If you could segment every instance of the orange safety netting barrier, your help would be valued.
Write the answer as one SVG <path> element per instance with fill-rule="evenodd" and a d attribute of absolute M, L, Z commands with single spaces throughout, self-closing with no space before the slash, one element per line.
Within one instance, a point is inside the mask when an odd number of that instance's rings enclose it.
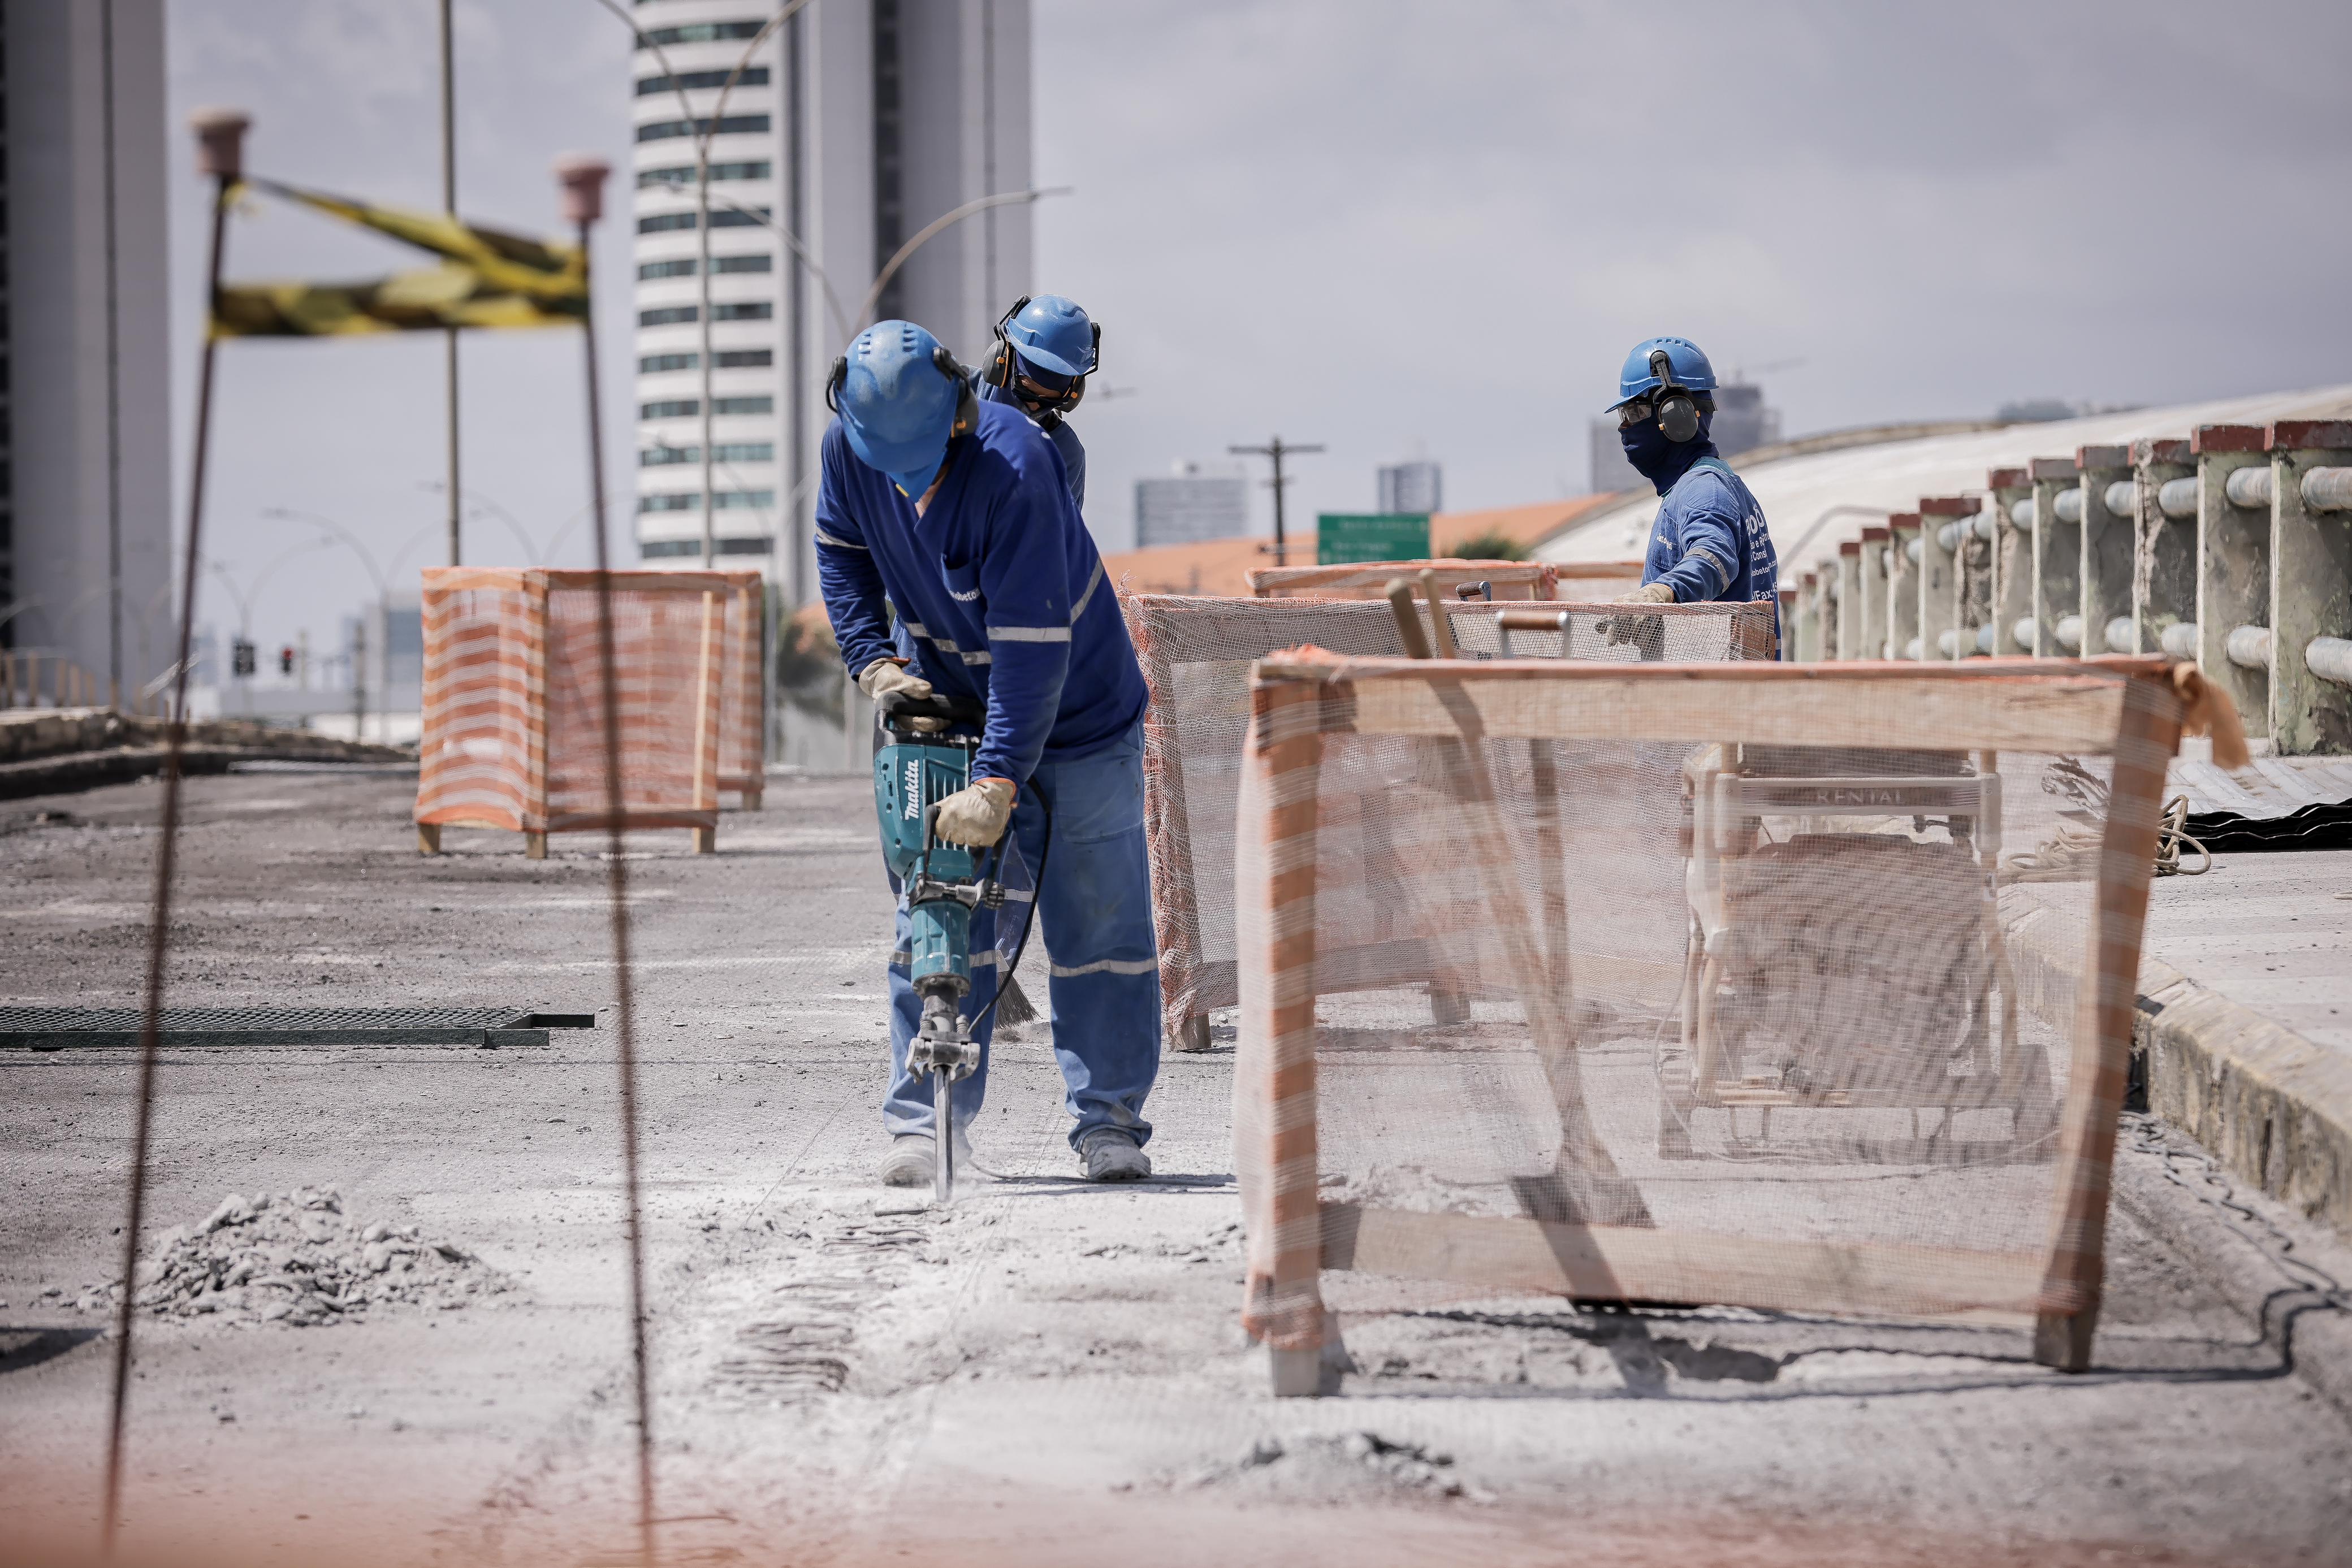
<path fill-rule="evenodd" d="M 596 572 L 584 570 L 450 568 L 423 573 L 424 686 L 417 821 L 421 850 L 433 853 L 444 826 L 491 827 L 525 833 L 529 853 L 543 855 L 546 833 L 609 828 L 602 773 L 602 707 L 596 664 Z M 714 848 L 719 792 L 732 789 L 756 808 L 764 774 L 764 584 L 758 571 L 613 571 L 614 634 L 620 667 L 625 828 L 691 828 L 698 850 Z"/>
<path fill-rule="evenodd" d="M 1248 679 L 1251 661 L 1304 643 L 1350 654 L 1391 656 L 1405 653 L 1397 622 L 1386 602 L 1129 595 L 1120 601 L 1151 697 L 1145 722 L 1147 812 L 1165 1033 L 1174 1050 L 1207 1050 L 1210 1010 L 1237 1004 L 1233 886 L 1234 815 L 1249 711 Z M 1479 657 L 1511 652 L 1587 662 L 1710 661 L 1771 658 L 1770 605 L 1622 606 L 1556 602 L 1509 609 L 1458 601 L 1449 606 L 1448 622 L 1462 651 Z M 1503 623 L 1533 619 L 1543 626 L 1509 632 Z"/>
<path fill-rule="evenodd" d="M 1355 659 L 1305 648 L 1256 664 L 1239 820 L 1236 1156 L 1249 1244 L 1244 1326 L 1275 1347 L 1277 1386 L 1307 1392 L 1331 1335 L 1399 1310 L 1555 1298 L 1917 1316 L 1988 1311 L 2032 1321 L 2038 1359 L 2072 1369 L 2086 1364 L 2100 1297 L 2109 1165 L 2126 1073 L 2141 932 L 2167 765 L 2192 708 L 2162 661 L 1714 666 Z"/>

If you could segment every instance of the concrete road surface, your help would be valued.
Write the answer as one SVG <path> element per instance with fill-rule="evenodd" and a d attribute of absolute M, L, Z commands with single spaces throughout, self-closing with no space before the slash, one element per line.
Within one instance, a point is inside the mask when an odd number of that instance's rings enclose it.
<path fill-rule="evenodd" d="M 1536 1301 L 1373 1320 L 1349 1332 L 1357 1371 L 1338 1398 L 1276 1403 L 1236 1323 L 1242 1266 L 1229 1154 L 1230 1051 L 1170 1058 L 1152 1104 L 1158 1182 L 1107 1190 L 1074 1182 L 1055 1068 L 1040 1031 L 1002 1044 L 977 1148 L 1003 1176 L 942 1213 L 877 1187 L 887 915 L 863 779 L 778 780 L 761 814 L 728 816 L 717 857 L 690 856 L 684 831 L 635 838 L 660 1541 L 669 1562 L 948 1563 L 2352 1563 L 2352 1428 L 2197 1269 L 2119 1209 L 2095 1371 L 2069 1378 L 2035 1366 L 2014 1327 L 1851 1323 L 1745 1312 L 1595 1313 Z M 334 1184 L 349 1209 L 477 1255 L 514 1287 L 451 1310 L 381 1306 L 340 1327 L 235 1326 L 212 1316 L 144 1322 L 131 1405 L 124 1544 L 143 1561 L 628 1562 L 633 1477 L 611 1014 L 598 1030 L 525 1051 L 399 1047 L 176 1051 L 163 1063 L 154 1138 L 153 1228 L 202 1220 L 224 1198 Z M 515 1004 L 587 1012 L 611 1002 L 601 840 L 560 837 L 543 863 L 504 835 L 452 831 L 440 859 L 415 856 L 403 777 L 272 771 L 192 781 L 171 995 L 179 1005 Z M 0 1561 L 55 1561 L 94 1542 L 110 1354 L 102 1312 L 76 1310 L 116 1267 L 133 1073 L 129 1051 L 0 1052 Z M 10 805 L 0 816 L 0 1000 L 93 1005 L 137 1002 L 157 789 L 151 784 Z M 2351 1278 L 2333 1240 L 2294 1230 L 2302 1249 Z M 2125 1174 L 2157 1190 L 2152 1155 L 2127 1152 Z"/>

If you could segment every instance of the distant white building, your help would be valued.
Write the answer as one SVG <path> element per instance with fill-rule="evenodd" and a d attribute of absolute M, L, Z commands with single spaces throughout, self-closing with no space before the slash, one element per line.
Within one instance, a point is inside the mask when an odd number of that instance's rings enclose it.
<path fill-rule="evenodd" d="M 834 0 L 804 9 L 744 57 L 776 7 L 755 0 L 636 0 L 633 15 L 648 47 L 634 53 L 637 454 L 636 534 L 641 556 L 652 564 L 693 565 L 701 551 L 707 503 L 721 566 L 761 565 L 797 602 L 814 594 L 811 523 L 828 369 L 862 321 L 852 319 L 882 265 L 926 225 L 978 197 L 1031 187 L 1030 23 L 1028 0 Z M 919 321 L 968 363 L 980 356 L 1002 311 L 1033 286 L 1030 207 L 1018 204 L 988 208 L 940 232 L 912 255 L 880 294 L 871 317 Z M 705 498 L 700 248 L 696 189 L 698 134 L 716 118 L 710 136 L 710 495 Z M 799 264 L 778 227 L 797 237 L 824 277 Z M 719 92 L 741 63 L 722 110 Z"/>
<path fill-rule="evenodd" d="M 1378 491 L 1377 511 L 1383 513 L 1432 514 L 1442 511 L 1442 470 L 1437 461 L 1415 460 L 1380 467 L 1377 471 Z"/>
<path fill-rule="evenodd" d="M 1196 463 L 1178 462 L 1170 476 L 1136 480 L 1136 548 L 1193 542 L 1242 536 L 1247 532 L 1247 480 L 1237 473 L 1203 474 Z"/>

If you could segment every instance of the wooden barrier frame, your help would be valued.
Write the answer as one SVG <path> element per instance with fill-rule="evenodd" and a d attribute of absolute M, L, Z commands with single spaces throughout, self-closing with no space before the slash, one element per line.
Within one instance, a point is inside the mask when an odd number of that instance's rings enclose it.
<path fill-rule="evenodd" d="M 1244 574 L 1253 598 L 1375 598 L 1382 593 L 1389 580 L 1402 576 L 1418 582 L 1423 570 L 1434 571 L 1440 591 L 1450 596 L 1463 584 L 1487 581 L 1496 600 L 1549 600 L 1555 598 L 1559 570 L 1549 563 L 1443 558 L 1431 559 L 1252 569 Z"/>
<path fill-rule="evenodd" d="M 561 592 L 594 590 L 596 571 L 541 569 L 446 568 L 424 572 L 424 613 L 426 639 L 416 831 L 419 853 L 438 853 L 444 827 L 482 827 L 522 833 L 526 856 L 543 860 L 550 832 L 608 830 L 609 813 L 600 810 L 552 811 L 549 799 L 550 596 Z M 686 828 L 697 852 L 715 852 L 720 789 L 733 787 L 754 807 L 764 775 L 761 737 L 763 692 L 730 705 L 729 687 L 757 680 L 763 667 L 759 632 L 765 612 L 759 572 L 614 570 L 608 577 L 614 594 L 697 598 L 702 607 L 692 689 L 676 694 L 695 715 L 688 800 L 626 810 L 621 826 L 627 829 Z M 505 727 L 521 737 L 520 766 L 501 784 L 506 804 L 449 801 L 435 727 L 467 700 L 503 708 Z M 517 625 L 502 629 L 500 648 L 489 658 L 501 666 L 501 678 L 487 692 L 477 684 L 480 654 L 436 656 L 435 608 L 450 595 L 469 591 L 520 595 L 525 607 Z M 740 727 L 748 706 L 754 727 L 750 738 L 736 737 L 740 770 L 725 778 L 719 772 L 722 729 L 731 716 Z M 730 636 L 730 602 L 740 618 Z"/>
<path fill-rule="evenodd" d="M 2100 1300 L 2110 1167 L 2126 1076 L 2140 946 L 2166 766 L 2177 749 L 2184 712 L 2167 661 L 2143 658 L 1895 664 L 1579 666 L 1545 661 L 1452 663 L 1329 658 L 1260 659 L 1252 673 L 1253 721 L 1241 811 L 1242 1026 L 1236 1067 L 1235 1139 L 1248 1249 L 1244 1327 L 1269 1345 L 1276 1394 L 1315 1393 L 1330 1328 L 1320 1298 L 1319 1272 L 1340 1268 L 1605 1301 L 1720 1304 L 1908 1316 L 1964 1307 L 2032 1315 L 2036 1360 L 2069 1371 L 2087 1367 Z M 1326 733 L 1442 737 L 1472 747 L 1489 738 L 1783 742 L 1793 734 L 1819 746 L 1952 747 L 2112 756 L 2113 779 L 2064 1098 L 2049 1246 L 2041 1260 L 1939 1251 L 1929 1268 L 1909 1248 L 1830 1243 L 1764 1244 L 1614 1225 L 1386 1211 L 1319 1200 L 1315 1035 L 1318 786 Z"/>

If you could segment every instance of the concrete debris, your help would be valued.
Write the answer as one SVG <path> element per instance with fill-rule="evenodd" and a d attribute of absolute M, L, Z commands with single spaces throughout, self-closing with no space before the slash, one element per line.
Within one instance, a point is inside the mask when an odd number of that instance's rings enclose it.
<path fill-rule="evenodd" d="M 1370 1491 L 1481 1502 L 1492 1501 L 1494 1495 L 1469 1483 L 1455 1469 L 1453 1455 L 1419 1445 L 1391 1440 L 1366 1429 L 1334 1436 L 1311 1436 L 1286 1440 L 1271 1436 L 1258 1437 L 1231 1463 L 1207 1466 L 1177 1481 L 1179 1490 L 1233 1484 L 1261 1490 L 1327 1495 Z"/>
<path fill-rule="evenodd" d="M 458 1310 L 509 1291 L 509 1281 L 453 1243 L 424 1239 L 416 1226 L 361 1220 L 346 1213 L 341 1194 L 333 1187 L 301 1187 L 285 1195 L 228 1196 L 199 1224 L 165 1230 L 139 1270 L 137 1303 L 153 1316 L 186 1318 L 211 1315 L 243 1327 L 272 1322 L 302 1328 L 362 1319 L 372 1307 Z M 121 1287 L 110 1285 L 86 1290 L 76 1305 L 84 1311 L 111 1311 Z"/>

